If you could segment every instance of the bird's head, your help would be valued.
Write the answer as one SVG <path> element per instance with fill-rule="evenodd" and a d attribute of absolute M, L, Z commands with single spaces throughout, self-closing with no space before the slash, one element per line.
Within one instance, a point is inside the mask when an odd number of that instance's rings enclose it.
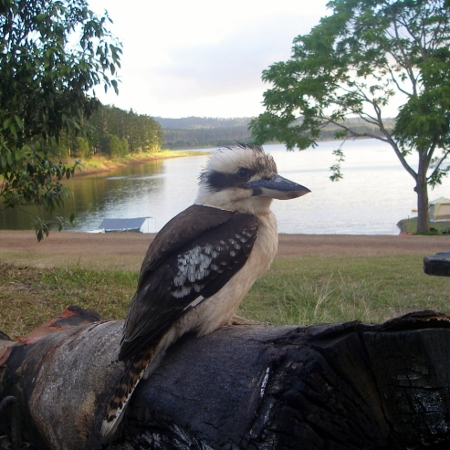
<path fill-rule="evenodd" d="M 195 203 L 227 210 L 253 214 L 260 214 L 269 211 L 272 199 L 286 200 L 298 197 L 311 192 L 307 188 L 284 178 L 278 175 L 276 165 L 272 156 L 265 153 L 261 147 L 250 145 L 240 144 L 235 146 L 219 149 L 211 156 L 206 167 L 200 175 L 200 181 L 199 192 Z"/>

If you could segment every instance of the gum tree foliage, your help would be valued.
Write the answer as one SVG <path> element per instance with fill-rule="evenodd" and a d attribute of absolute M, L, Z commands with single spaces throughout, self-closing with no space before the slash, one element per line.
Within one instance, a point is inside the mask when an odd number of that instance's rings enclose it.
<path fill-rule="evenodd" d="M 335 138 L 343 140 L 360 137 L 375 138 L 390 145 L 404 168 L 414 178 L 418 209 L 418 232 L 428 232 L 428 186 L 439 184 L 450 169 L 445 163 L 450 151 L 450 2 L 442 0 L 332 0 L 327 5 L 333 11 L 306 35 L 301 35 L 294 39 L 291 58 L 287 61 L 275 63 L 263 72 L 263 80 L 273 86 L 264 93 L 265 112 L 251 122 L 250 128 L 257 144 L 276 139 L 286 144 L 288 149 L 314 147 L 324 128 L 331 125 L 336 126 Z M 341 147 L 334 151 L 337 163 L 332 166 L 331 180 L 341 179 L 340 164 L 345 158 Z M 401 99 L 394 129 L 386 127 L 386 117 L 390 106 L 397 103 Z M 377 131 L 361 131 L 351 126 L 348 119 L 357 117 Z"/>
<path fill-rule="evenodd" d="M 49 212 L 62 203 L 68 192 L 62 185 L 62 180 L 73 175 L 80 163 L 68 166 L 51 158 L 48 149 L 56 143 L 62 130 L 70 134 L 83 132 L 84 123 L 98 107 L 99 101 L 91 93 L 95 87 L 112 88 L 117 92 L 116 68 L 120 66 L 121 46 L 107 29 L 109 19 L 106 12 L 101 18 L 89 9 L 86 0 L 0 0 L 0 201 L 2 210 L 32 203 L 42 204 Z M 37 219 L 35 223 L 38 240 L 48 233 L 49 223 Z"/>
<path fill-rule="evenodd" d="M 160 124 L 150 116 L 138 114 L 132 110 L 126 111 L 113 106 L 103 105 L 93 114 L 89 122 L 93 130 L 89 137 L 90 144 L 95 153 L 98 151 L 106 155 L 111 156 L 124 155 L 128 153 L 150 152 L 161 150 L 163 134 Z M 122 149 L 118 152 L 111 151 L 110 144 L 107 142 L 112 142 L 111 135 L 120 139 Z"/>
<path fill-rule="evenodd" d="M 161 150 L 163 134 L 160 124 L 150 116 L 138 114 L 131 110 L 127 111 L 108 105 L 100 105 L 85 124 L 89 131 L 85 137 L 65 132 L 61 133 L 59 144 L 50 148 L 50 152 L 57 157 L 69 157 L 80 158 L 84 160 L 88 159 L 93 155 L 100 154 L 113 158 L 126 156 L 131 153 L 154 152 Z"/>

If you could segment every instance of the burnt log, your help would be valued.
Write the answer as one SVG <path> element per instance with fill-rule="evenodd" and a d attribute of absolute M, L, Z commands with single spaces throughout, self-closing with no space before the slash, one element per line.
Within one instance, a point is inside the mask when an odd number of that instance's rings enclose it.
<path fill-rule="evenodd" d="M 140 384 L 135 392 L 115 442 L 101 443 L 100 428 L 106 405 L 123 368 L 122 363 L 116 361 L 122 322 L 112 322 L 85 324 L 43 337 L 32 344 L 18 343 L 12 347 L 0 373 L 0 399 L 9 396 L 15 397 L 20 407 L 23 439 L 37 449 L 158 449 L 399 449 L 450 448 L 450 317 L 430 311 L 412 313 L 379 325 L 367 325 L 356 322 L 298 327 L 230 326 L 201 338 L 186 336 L 173 346 L 154 375 Z"/>
<path fill-rule="evenodd" d="M 432 256 L 428 256 L 424 258 L 424 262 L 423 269 L 425 273 L 429 275 L 442 276 L 450 276 L 450 251 L 443 252 L 439 252 Z"/>

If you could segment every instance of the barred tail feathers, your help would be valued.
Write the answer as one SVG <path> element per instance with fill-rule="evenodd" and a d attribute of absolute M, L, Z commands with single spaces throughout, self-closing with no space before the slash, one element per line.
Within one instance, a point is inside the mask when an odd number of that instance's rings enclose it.
<path fill-rule="evenodd" d="M 121 421 L 127 405 L 135 389 L 142 378 L 147 368 L 154 357 L 156 348 L 152 347 L 141 351 L 125 362 L 127 369 L 115 389 L 114 394 L 109 403 L 107 408 L 105 417 L 102 424 L 101 433 L 103 437 L 108 438 L 114 434 Z"/>

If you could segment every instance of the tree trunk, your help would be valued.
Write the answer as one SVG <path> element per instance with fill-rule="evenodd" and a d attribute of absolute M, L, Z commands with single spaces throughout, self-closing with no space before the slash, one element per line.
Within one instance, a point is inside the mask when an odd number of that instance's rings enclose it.
<path fill-rule="evenodd" d="M 231 326 L 200 338 L 187 336 L 173 346 L 154 375 L 140 384 L 134 394 L 116 441 L 105 445 L 108 449 L 299 449 L 400 449 L 450 448 L 450 317 L 429 311 L 411 314 L 380 325 L 370 326 L 355 322 L 298 327 Z M 16 343 L 0 373 L 0 397 L 15 396 L 20 404 L 23 437 L 37 449 L 99 449 L 102 445 L 99 431 L 105 408 L 124 366 L 116 360 L 123 322 L 106 322 L 80 326 L 47 336 L 30 345 Z"/>
<path fill-rule="evenodd" d="M 415 190 L 417 194 L 418 217 L 417 228 L 417 233 L 430 233 L 429 218 L 428 184 L 427 181 L 428 159 L 427 152 L 418 152 L 419 156 L 419 163 L 416 181 L 416 185 Z"/>

